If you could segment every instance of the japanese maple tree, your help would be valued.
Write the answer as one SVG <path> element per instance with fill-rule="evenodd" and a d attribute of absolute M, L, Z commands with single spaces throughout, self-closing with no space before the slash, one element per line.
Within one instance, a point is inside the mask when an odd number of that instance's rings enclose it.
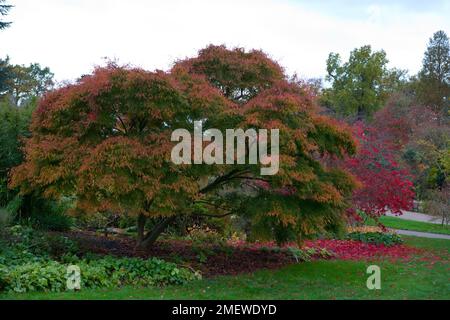
<path fill-rule="evenodd" d="M 230 215 L 245 215 L 261 237 L 275 238 L 281 242 L 302 237 L 341 223 L 350 205 L 348 201 L 356 184 L 352 175 L 336 166 L 324 166 L 321 158 L 331 155 L 342 158 L 355 152 L 355 143 L 349 129 L 324 116 L 320 115 L 310 92 L 297 83 L 288 81 L 282 68 L 261 51 L 230 50 L 222 46 L 209 46 L 199 52 L 198 57 L 178 61 L 169 72 L 150 72 L 139 69 L 110 65 L 82 78 L 75 83 L 53 91 L 43 98 L 34 114 L 31 128 L 32 134 L 25 146 L 26 161 L 12 171 L 10 187 L 20 187 L 22 193 L 36 192 L 48 197 L 76 196 L 76 210 L 88 213 L 109 211 L 136 217 L 138 224 L 138 242 L 142 247 L 151 246 L 165 227 L 181 215 L 201 215 L 219 217 Z M 193 121 L 201 121 L 204 129 L 251 128 L 280 129 L 280 171 L 274 176 L 261 176 L 261 164 L 218 165 L 175 165 L 170 158 L 172 148 L 171 135 L 174 129 L 183 128 L 193 130 Z M 158 221 L 152 231 L 145 233 L 145 223 L 148 218 Z"/>
<path fill-rule="evenodd" d="M 377 218 L 389 211 L 397 214 L 401 214 L 401 210 L 408 210 L 412 208 L 415 193 L 411 175 L 409 171 L 396 160 L 395 153 L 389 148 L 396 144 L 386 141 L 384 134 L 378 135 L 375 128 L 359 122 L 355 126 L 355 135 L 360 139 L 360 148 L 356 156 L 349 158 L 345 161 L 345 165 L 358 179 L 363 185 L 354 191 L 352 200 L 354 207 L 349 211 L 353 213 L 357 210 L 361 210 L 368 216 Z"/>
<path fill-rule="evenodd" d="M 358 139 L 360 147 L 356 156 L 347 158 L 345 165 L 349 171 L 356 175 L 363 186 L 354 191 L 353 200 L 353 212 L 358 209 L 362 211 L 368 216 L 376 218 L 384 214 L 389 210 L 394 213 L 401 214 L 401 210 L 408 210 L 412 208 L 413 202 L 415 196 L 413 180 L 413 176 L 407 164 L 401 159 L 405 147 L 409 142 L 411 133 L 415 126 L 415 121 L 420 118 L 414 112 L 415 108 L 411 106 L 412 101 L 409 96 L 399 93 L 391 96 L 386 105 L 374 115 L 374 119 L 370 123 L 358 122 L 353 125 L 354 134 Z"/>

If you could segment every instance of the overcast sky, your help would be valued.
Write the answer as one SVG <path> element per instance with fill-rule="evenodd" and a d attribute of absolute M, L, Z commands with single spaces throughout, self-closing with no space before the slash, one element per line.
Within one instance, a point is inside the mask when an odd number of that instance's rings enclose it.
<path fill-rule="evenodd" d="M 26 64 L 37 62 L 52 69 L 58 80 L 72 80 L 91 71 L 94 65 L 102 64 L 105 57 L 149 69 L 168 69 L 174 60 L 194 55 L 197 51 L 210 43 L 261 49 L 280 62 L 290 74 L 295 72 L 305 78 L 325 76 L 325 62 L 329 52 L 337 52 L 346 57 L 353 48 L 368 44 L 377 49 L 385 49 L 391 66 L 410 70 L 410 74 L 418 72 L 428 40 L 435 31 L 441 29 L 450 34 L 450 0 L 372 0 L 308 0 L 163 0 L 159 1 L 129 0 L 8 0 L 15 6 L 7 18 L 13 22 L 12 27 L 0 32 L 0 57 L 10 56 L 13 63 Z"/>

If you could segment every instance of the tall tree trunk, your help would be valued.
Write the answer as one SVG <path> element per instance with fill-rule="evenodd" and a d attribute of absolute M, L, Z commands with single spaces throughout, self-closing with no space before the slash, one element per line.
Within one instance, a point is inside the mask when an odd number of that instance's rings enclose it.
<path fill-rule="evenodd" d="M 357 115 L 357 121 L 363 121 L 364 119 L 364 110 L 362 106 L 358 106 Z"/>
<path fill-rule="evenodd" d="M 145 224 L 147 220 L 147 218 L 145 215 L 141 214 L 138 216 L 137 223 L 137 243 L 139 244 L 144 240 L 145 234 Z"/>
<path fill-rule="evenodd" d="M 137 248 L 146 250 L 150 249 L 159 237 L 171 223 L 175 220 L 175 216 L 164 218 L 158 223 L 148 233 L 144 235 L 146 217 L 141 214 L 138 218 L 138 231 Z"/>

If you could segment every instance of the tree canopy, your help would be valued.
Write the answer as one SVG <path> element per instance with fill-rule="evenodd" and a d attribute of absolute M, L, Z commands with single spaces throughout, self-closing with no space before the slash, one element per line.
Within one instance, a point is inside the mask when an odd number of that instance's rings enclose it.
<path fill-rule="evenodd" d="M 146 218 L 160 219 L 156 227 L 157 231 L 169 223 L 172 217 L 179 215 L 205 215 L 218 217 L 233 214 L 247 217 L 258 235 L 284 241 L 301 237 L 341 222 L 356 180 L 342 169 L 324 166 L 321 159 L 326 156 L 341 157 L 355 152 L 355 144 L 349 129 L 320 114 L 309 92 L 298 84 L 287 80 L 281 67 L 260 51 L 229 50 L 223 46 L 209 46 L 196 57 L 177 62 L 169 72 L 150 72 L 140 69 L 112 65 L 96 69 L 93 74 L 83 77 L 76 83 L 56 90 L 46 95 L 33 115 L 31 128 L 32 136 L 26 142 L 26 161 L 13 170 L 11 186 L 21 188 L 22 193 L 38 192 L 48 197 L 76 195 L 76 209 L 89 213 L 108 210 L 137 217 L 141 241 L 151 245 L 154 239 L 153 233 L 142 233 Z M 184 128 L 192 131 L 194 121 L 201 121 L 205 130 L 212 127 L 221 130 L 228 128 L 278 128 L 280 132 L 280 172 L 273 176 L 260 176 L 261 164 L 229 165 L 175 165 L 170 158 L 171 150 L 174 145 L 170 140 L 173 129 Z"/>
<path fill-rule="evenodd" d="M 54 84 L 53 79 L 53 74 L 48 67 L 42 67 L 37 63 L 33 63 L 28 66 L 22 65 L 14 65 L 9 63 L 9 59 L 8 57 L 4 60 L 0 60 L 0 68 L 1 72 L 0 81 L 0 97 L 8 97 L 14 105 L 18 106 L 25 103 L 34 97 L 38 97 L 42 95 L 47 91 L 51 89 Z"/>
<path fill-rule="evenodd" d="M 419 86 L 418 91 L 419 99 L 426 105 L 430 106 L 440 113 L 441 117 L 447 117 L 450 103 L 450 46 L 449 39 L 445 32 L 441 30 L 434 33 L 432 38 L 430 38 L 428 46 L 424 56 L 422 69 L 419 74 Z"/>
<path fill-rule="evenodd" d="M 361 120 L 371 116 L 376 111 L 382 107 L 388 96 L 388 94 L 398 88 L 401 83 L 405 72 L 397 69 L 388 69 L 386 54 L 383 50 L 372 52 L 371 46 L 367 45 L 353 50 L 350 54 L 349 60 L 343 63 L 339 54 L 335 53 L 330 53 L 327 62 L 327 73 L 326 80 L 331 82 L 331 88 L 324 90 L 323 102 L 326 106 L 333 110 L 340 116 L 349 116 Z"/>
<path fill-rule="evenodd" d="M 11 8 L 12 8 L 12 5 L 5 4 L 5 0 L 0 0 L 0 16 L 6 16 Z M 0 20 L 0 30 L 4 29 L 10 26 L 11 22 L 6 22 L 2 20 Z"/>

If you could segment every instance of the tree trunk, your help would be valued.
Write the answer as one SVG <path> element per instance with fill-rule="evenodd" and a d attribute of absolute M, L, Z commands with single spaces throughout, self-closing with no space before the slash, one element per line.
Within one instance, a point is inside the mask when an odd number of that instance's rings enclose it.
<path fill-rule="evenodd" d="M 154 226 L 153 229 L 144 235 L 146 217 L 141 214 L 138 218 L 138 231 L 137 248 L 142 249 L 146 249 L 146 250 L 150 249 L 159 237 L 171 223 L 175 220 L 175 216 L 165 218 Z"/>
<path fill-rule="evenodd" d="M 357 115 L 357 121 L 363 121 L 364 117 L 364 108 L 363 110 L 362 106 L 358 106 Z"/>
<path fill-rule="evenodd" d="M 147 218 L 145 215 L 141 214 L 138 216 L 137 223 L 137 241 L 139 245 L 144 239 L 145 233 L 145 225 Z"/>
<path fill-rule="evenodd" d="M 302 236 L 300 235 L 302 234 L 297 234 L 296 237 L 296 242 L 299 249 L 301 249 L 302 248 L 304 244 L 304 240 Z"/>

